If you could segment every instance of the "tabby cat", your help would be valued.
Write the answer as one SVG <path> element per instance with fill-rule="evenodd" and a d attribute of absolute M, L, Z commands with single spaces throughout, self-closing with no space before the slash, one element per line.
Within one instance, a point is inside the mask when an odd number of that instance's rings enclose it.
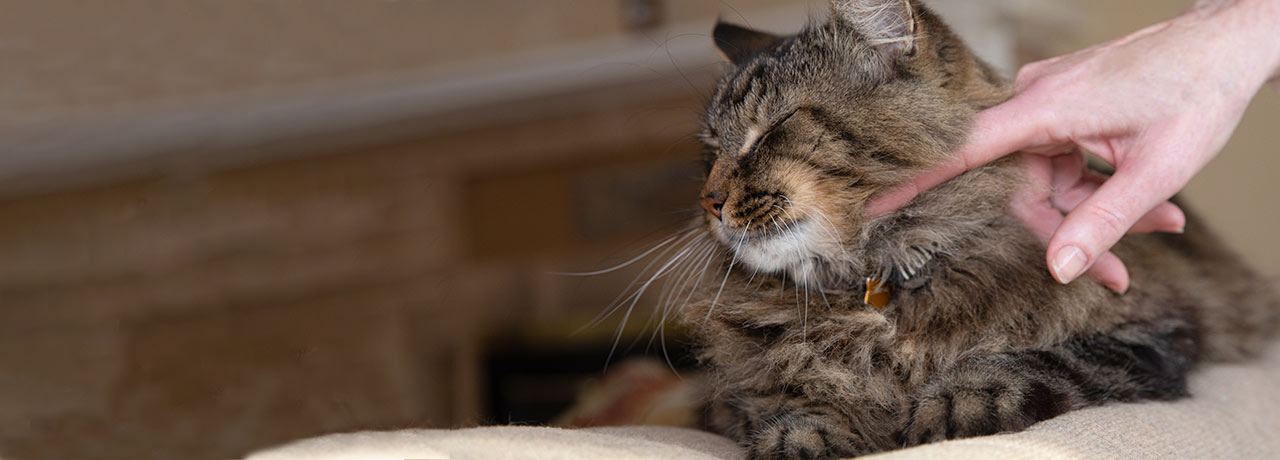
<path fill-rule="evenodd" d="M 1248 269 L 1192 216 L 1183 235 L 1158 234 L 1129 236 L 1114 249 L 1132 271 L 1132 289 L 1116 295 L 1090 279 L 1059 285 L 1043 266 L 1044 245 L 1006 212 L 1011 191 L 1022 184 L 1018 160 L 1010 158 L 974 170 L 923 194 L 901 210 L 871 218 L 863 210 L 868 198 L 944 161 L 963 141 L 975 113 L 1009 98 L 1011 88 L 917 0 L 837 0 L 829 19 L 785 38 L 724 23 L 715 27 L 713 39 L 734 65 L 720 83 L 704 117 L 708 175 L 701 197 L 707 233 L 728 253 L 725 280 L 706 284 L 680 315 L 700 344 L 699 358 L 710 373 L 713 390 L 705 416 L 710 427 L 745 444 L 752 458 L 824 458 L 864 454 L 941 440 L 1018 430 L 1071 410 L 1113 401 L 1166 400 L 1187 396 L 1186 375 L 1200 361 L 1241 359 L 1258 352 L 1276 327 L 1280 306 L 1264 280 Z M 868 304 L 867 287 L 888 293 L 888 305 Z"/>

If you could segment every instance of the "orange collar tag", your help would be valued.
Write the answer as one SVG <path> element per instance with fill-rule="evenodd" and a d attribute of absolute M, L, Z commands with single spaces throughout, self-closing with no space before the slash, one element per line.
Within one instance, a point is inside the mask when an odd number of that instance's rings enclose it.
<path fill-rule="evenodd" d="M 889 303 L 891 295 L 890 287 L 887 284 L 876 278 L 867 278 L 866 283 L 866 292 L 864 298 L 865 303 L 879 309 L 883 308 Z"/>

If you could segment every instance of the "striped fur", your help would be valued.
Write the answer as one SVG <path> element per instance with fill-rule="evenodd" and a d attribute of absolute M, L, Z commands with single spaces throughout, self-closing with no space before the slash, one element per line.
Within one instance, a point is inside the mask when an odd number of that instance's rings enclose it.
<path fill-rule="evenodd" d="M 1200 361 L 1244 359 L 1257 351 L 1276 329 L 1280 307 L 1269 287 L 1192 218 L 1186 235 L 1128 236 L 1115 250 L 1131 269 L 1132 291 L 1118 296 L 1087 279 L 1059 286 L 1043 268 L 1043 245 L 1005 212 L 1011 190 L 1021 185 L 1018 166 L 1011 158 L 977 169 L 924 194 L 902 210 L 872 219 L 862 211 L 867 198 L 941 161 L 961 143 L 974 113 L 1008 98 L 1008 87 L 919 2 L 858 0 L 836 3 L 832 19 L 785 38 L 719 27 L 715 36 L 735 65 L 721 83 L 707 112 L 703 138 L 711 149 L 707 162 L 725 199 L 722 218 L 706 213 L 706 231 L 729 251 L 723 283 L 710 283 L 682 313 L 682 320 L 701 342 L 700 358 L 712 376 L 706 418 L 709 427 L 745 443 L 752 458 L 827 458 L 864 454 L 940 440 L 1017 430 L 1070 410 L 1112 402 L 1186 397 L 1185 375 Z M 882 48 L 864 22 L 840 16 L 863 8 L 908 8 L 900 13 L 914 21 L 913 50 Z M 894 289 L 889 307 L 879 310 L 861 302 L 866 276 L 886 278 Z"/>

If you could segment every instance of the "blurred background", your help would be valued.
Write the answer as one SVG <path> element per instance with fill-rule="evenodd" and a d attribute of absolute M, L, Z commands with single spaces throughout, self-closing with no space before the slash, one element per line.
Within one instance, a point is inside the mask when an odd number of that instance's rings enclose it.
<path fill-rule="evenodd" d="M 717 18 L 787 33 L 826 13 L 826 0 L 292 0 L 72 2 L 5 1 L 0 21 L 0 455 L 15 458 L 230 458 L 273 444 L 334 431 L 551 422 L 604 369 L 619 317 L 582 330 L 637 274 L 631 269 L 589 279 L 551 274 L 608 267 L 638 253 L 688 222 L 698 186 L 697 114 L 723 67 L 707 35 Z M 929 2 L 986 58 L 1011 75 L 1018 65 L 1104 41 L 1178 14 L 1190 0 L 936 0 Z M 1184 193 L 1230 242 L 1267 275 L 1280 274 L 1277 132 L 1280 102 L 1274 90 L 1263 90 L 1225 151 Z M 619 354 L 662 354 L 644 327 L 649 304 L 642 303 L 623 336 Z M 675 367 L 688 365 L 677 330 L 664 340 Z"/>

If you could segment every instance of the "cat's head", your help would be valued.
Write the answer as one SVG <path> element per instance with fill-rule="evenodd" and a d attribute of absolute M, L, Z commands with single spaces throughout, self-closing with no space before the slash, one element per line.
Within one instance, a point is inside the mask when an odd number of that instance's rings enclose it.
<path fill-rule="evenodd" d="M 707 147 L 708 176 L 700 198 L 710 232 L 750 269 L 786 275 L 798 281 L 810 276 L 832 279 L 831 267 L 847 265 L 851 250 L 861 246 L 875 221 L 866 217 L 862 209 L 869 198 L 942 161 L 962 142 L 973 114 L 1006 96 L 1001 82 L 930 12 L 914 0 L 834 0 L 830 19 L 792 36 L 778 36 L 720 22 L 713 31 L 716 44 L 733 65 L 719 85 L 706 112 L 702 137 Z"/>

